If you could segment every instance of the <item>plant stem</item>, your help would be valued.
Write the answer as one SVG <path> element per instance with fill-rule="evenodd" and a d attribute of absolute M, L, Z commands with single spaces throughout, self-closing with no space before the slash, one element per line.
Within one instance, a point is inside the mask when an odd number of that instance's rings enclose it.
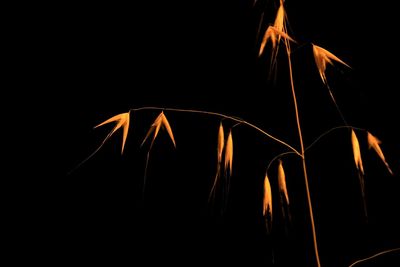
<path fill-rule="evenodd" d="M 195 113 L 211 115 L 216 116 L 227 119 L 237 122 L 241 124 L 244 124 L 260 132 L 264 135 L 285 146 L 296 154 L 302 157 L 302 154 L 294 148 L 287 143 L 275 137 L 263 130 L 257 126 L 240 118 L 226 115 L 221 113 L 206 111 L 201 110 L 185 109 L 171 108 L 153 107 L 147 106 L 149 107 L 142 107 L 134 109 L 130 109 L 130 111 L 151 110 L 158 110 L 171 111 L 178 112 Z"/>
<path fill-rule="evenodd" d="M 297 100 L 294 87 L 294 83 L 292 69 L 290 46 L 286 45 L 287 50 L 289 70 L 291 88 L 294 104 L 295 113 L 298 132 L 300 144 L 300 150 L 301 154 L 303 171 L 304 175 L 308 206 L 312 231 L 313 240 L 315 256 L 316 257 L 317 265 L 319 267 L 321 266 L 319 256 L 317 243 L 315 226 L 311 199 L 308 181 L 308 178 L 305 157 L 305 151 L 304 147 L 301 127 L 300 122 L 298 109 Z"/>
<path fill-rule="evenodd" d="M 385 254 L 397 251 L 400 251 L 400 248 L 392 248 L 394 249 L 389 249 L 375 254 L 369 257 L 362 259 L 356 261 L 347 267 L 352 267 L 359 263 L 361 263 L 377 257 Z"/>
<path fill-rule="evenodd" d="M 346 126 L 339 126 L 332 128 L 327 131 L 323 133 L 318 137 L 309 145 L 305 149 L 305 151 L 309 150 L 311 148 L 320 140 L 326 135 L 334 131 L 334 130 L 341 129 L 345 128 L 350 129 L 362 131 L 368 131 L 365 129 L 348 125 L 344 125 Z"/>

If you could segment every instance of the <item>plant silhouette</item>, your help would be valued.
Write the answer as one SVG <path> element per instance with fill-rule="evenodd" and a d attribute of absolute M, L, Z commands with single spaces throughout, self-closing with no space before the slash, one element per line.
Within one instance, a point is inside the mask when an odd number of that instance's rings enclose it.
<path fill-rule="evenodd" d="M 292 32 L 289 23 L 290 13 L 285 9 L 290 7 L 290 2 L 281 0 L 273 3 L 261 0 L 252 2 L 254 24 L 254 46 L 253 53 L 257 79 L 261 80 L 262 89 L 268 96 L 268 90 L 286 90 L 283 94 L 288 97 L 287 101 L 291 105 L 281 107 L 292 117 L 290 122 L 277 117 L 275 125 L 288 124 L 291 133 L 282 137 L 276 134 L 281 131 L 268 127 L 268 123 L 254 123 L 249 120 L 222 112 L 207 110 L 166 106 L 144 106 L 130 108 L 96 123 L 96 128 L 114 123 L 114 127 L 95 150 L 68 174 L 71 175 L 106 147 L 106 143 L 116 142 L 115 135 L 122 134 L 121 155 L 125 156 L 137 140 L 139 145 L 129 156 L 139 160 L 134 163 L 134 168 L 143 170 L 143 181 L 134 183 L 142 189 L 141 205 L 146 208 L 146 201 L 160 193 L 159 198 L 165 200 L 169 195 L 160 189 L 168 182 L 159 180 L 157 176 L 184 176 L 197 171 L 180 165 L 177 154 L 182 153 L 179 159 L 185 159 L 183 164 L 196 163 L 200 156 L 208 155 L 210 166 L 203 172 L 199 171 L 205 178 L 200 187 L 202 192 L 200 201 L 211 210 L 212 217 L 228 218 L 239 199 L 230 195 L 240 194 L 240 186 L 234 186 L 235 178 L 246 176 L 244 167 L 240 167 L 241 158 L 249 167 L 253 162 L 256 166 L 252 174 L 257 177 L 255 198 L 256 206 L 254 213 L 260 223 L 265 243 L 269 244 L 265 252 L 269 264 L 285 267 L 284 248 L 289 247 L 294 229 L 300 229 L 298 208 L 307 215 L 302 229 L 312 241 L 306 244 L 308 266 L 325 266 L 324 259 L 324 246 L 319 244 L 318 225 L 315 210 L 319 195 L 315 180 L 323 179 L 314 163 L 323 161 L 324 156 L 327 163 L 338 156 L 327 152 L 331 138 L 342 147 L 337 164 L 346 164 L 346 171 L 354 171 L 347 174 L 353 186 L 357 183 L 357 190 L 352 190 L 353 198 L 360 200 L 353 205 L 354 211 L 363 213 L 363 223 L 368 224 L 369 211 L 368 190 L 368 171 L 367 162 L 374 164 L 389 177 L 396 176 L 396 168 L 390 165 L 395 160 L 385 153 L 385 142 L 380 141 L 379 132 L 353 125 L 341 108 L 342 99 L 336 96 L 337 75 L 345 76 L 353 71 L 351 64 L 340 57 L 340 51 L 332 51 L 325 47 L 317 45 L 318 41 L 306 42 Z M 310 76 L 319 78 L 319 96 L 325 94 L 329 100 L 324 103 L 333 107 L 333 119 L 339 122 L 328 128 L 322 127 L 323 131 L 309 135 L 311 129 L 306 129 L 301 107 L 305 104 L 303 90 L 308 90 L 296 84 L 305 85 L 296 73 L 298 69 L 296 63 L 301 64 L 296 55 L 303 54 L 309 56 L 307 70 Z M 244 144 L 258 142 L 260 151 L 251 153 L 253 146 L 244 148 Z M 396 253 L 399 249 L 390 247 L 375 256 Z M 200 143 L 208 148 L 207 152 L 197 152 Z M 275 116 L 268 113 L 258 115 L 268 117 Z M 317 159 L 316 153 L 321 151 L 321 158 Z M 299 187 L 304 193 L 303 197 L 298 191 Z M 354 262 L 346 262 L 352 266 L 358 263 Z M 157 158 L 152 162 L 150 154 Z M 278 105 L 276 113 L 282 112 Z M 365 257 L 366 261 L 376 256 Z M 157 116 L 153 123 L 150 118 Z M 336 135 L 343 139 L 338 142 Z M 166 170 L 156 170 L 168 166 Z M 242 152 L 249 153 L 246 158 Z M 182 173 L 172 170 L 181 169 Z"/>

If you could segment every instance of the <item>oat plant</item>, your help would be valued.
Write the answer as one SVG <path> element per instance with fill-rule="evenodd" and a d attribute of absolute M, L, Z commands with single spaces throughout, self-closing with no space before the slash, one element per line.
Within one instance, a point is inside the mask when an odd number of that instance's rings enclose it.
<path fill-rule="evenodd" d="M 79 164 L 78 167 L 96 154 L 107 141 L 121 129 L 122 133 L 122 140 L 121 155 L 124 151 L 129 128 L 135 122 L 135 117 L 146 111 L 158 112 L 158 116 L 151 124 L 146 134 L 142 139 L 141 147 L 149 142 L 145 161 L 142 193 L 145 195 L 148 168 L 152 168 L 150 157 L 152 149 L 159 134 L 167 134 L 172 142 L 171 149 L 179 149 L 179 140 L 174 138 L 174 122 L 167 119 L 168 115 L 174 113 L 197 114 L 219 120 L 219 127 L 215 129 L 215 137 L 217 145 L 215 149 L 215 155 L 210 155 L 210 157 L 216 156 L 214 176 L 210 177 L 211 183 L 207 193 L 210 205 L 214 205 L 217 200 L 221 201 L 222 215 L 228 204 L 231 177 L 234 172 L 235 139 L 239 135 L 239 127 L 248 127 L 269 141 L 274 142 L 282 147 L 282 153 L 276 155 L 266 164 L 262 190 L 263 194 L 260 212 L 264 220 L 267 235 L 274 231 L 273 226 L 274 213 L 273 202 L 277 201 L 285 220 L 290 221 L 290 193 L 286 185 L 285 164 L 286 157 L 295 155 L 301 162 L 301 171 L 305 185 L 308 214 L 312 236 L 315 265 L 319 267 L 323 265 L 320 258 L 318 239 L 314 218 L 312 192 L 310 192 L 307 159 L 307 151 L 330 133 L 339 129 L 344 129 L 348 131 L 348 138 L 352 146 L 348 149 L 353 153 L 354 167 L 357 171 L 364 213 L 367 218 L 367 207 L 364 178 L 365 174 L 362 157 L 363 151 L 358 138 L 362 135 L 367 139 L 369 149 L 373 149 L 392 176 L 393 172 L 388 163 L 380 146 L 381 141 L 369 131 L 352 125 L 347 122 L 334 95 L 334 90 L 330 86 L 326 68 L 334 67 L 338 65 L 351 69 L 351 66 L 327 49 L 315 44 L 318 42 L 306 43 L 300 43 L 289 30 L 284 0 L 280 0 L 275 15 L 270 24 L 266 23 L 265 15 L 263 11 L 258 25 L 256 45 L 258 61 L 269 60 L 269 77 L 277 70 L 279 55 L 286 57 L 286 64 L 288 68 L 287 78 L 289 79 L 292 99 L 294 107 L 294 117 L 297 128 L 298 144 L 292 145 L 275 136 L 258 126 L 242 118 L 221 113 L 204 110 L 183 109 L 172 107 L 153 107 L 149 106 L 132 108 L 126 112 L 114 116 L 98 124 L 95 128 L 108 124 L 115 123 L 114 127 L 95 151 Z M 319 75 L 322 87 L 326 90 L 341 119 L 343 124 L 329 130 L 322 134 L 307 146 L 304 143 L 303 133 L 296 94 L 298 89 L 295 85 L 294 74 L 295 69 L 292 63 L 293 46 L 307 46 L 311 46 L 316 68 L 319 72 L 311 75 Z M 274 190 L 271 179 L 277 180 L 278 189 Z M 279 196 L 274 196 L 272 192 L 279 192 Z M 270 170 L 276 165 L 279 169 Z M 253 8 L 259 3 L 255 0 Z M 357 261 L 359 262 L 368 260 L 369 258 Z M 393 249 L 386 252 L 391 252 L 399 249 Z M 310 260 L 309 266 L 313 265 Z M 375 255 L 386 253 L 382 252 Z"/>

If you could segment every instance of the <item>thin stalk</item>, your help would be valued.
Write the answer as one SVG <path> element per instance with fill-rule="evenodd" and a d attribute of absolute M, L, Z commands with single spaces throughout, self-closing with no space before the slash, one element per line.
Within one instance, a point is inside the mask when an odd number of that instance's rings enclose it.
<path fill-rule="evenodd" d="M 267 167 L 267 173 L 270 168 L 273 162 L 279 158 L 283 157 L 284 155 L 293 154 L 293 153 L 294 152 L 291 151 L 287 152 L 281 153 L 275 156 L 269 163 Z"/>
<path fill-rule="evenodd" d="M 346 128 L 350 129 L 354 129 L 362 131 L 367 131 L 367 130 L 362 128 L 346 125 L 344 126 L 338 126 L 330 129 L 322 134 L 313 141 L 309 146 L 305 148 L 305 151 L 309 150 L 311 148 L 320 140 L 326 135 L 334 131 L 334 130 Z"/>
<path fill-rule="evenodd" d="M 346 126 L 348 126 L 348 124 L 346 120 L 337 103 L 331 90 L 329 85 L 327 83 L 326 85 L 328 90 L 331 98 L 341 118 Z"/>
<path fill-rule="evenodd" d="M 263 130 L 257 126 L 240 118 L 226 115 L 221 113 L 206 111 L 200 110 L 186 109 L 168 108 L 156 107 L 152 107 L 148 106 L 150 107 L 142 107 L 134 109 L 130 109 L 130 111 L 151 110 L 157 110 L 172 111 L 177 112 L 196 113 L 216 116 L 227 119 L 237 122 L 241 124 L 244 124 L 256 130 L 266 136 L 283 145 L 292 151 L 299 156 L 302 157 L 302 154 L 294 148 L 287 143 L 277 138 Z"/>
<path fill-rule="evenodd" d="M 147 177 L 148 165 L 150 157 L 150 153 L 151 147 L 147 153 L 146 160 L 146 162 L 144 172 L 143 184 L 142 193 L 142 200 L 144 201 L 145 190 Z"/>
<path fill-rule="evenodd" d="M 356 261 L 347 267 L 352 267 L 359 263 L 361 263 L 372 259 L 385 254 L 393 252 L 398 251 L 400 252 L 400 248 L 392 248 L 394 249 L 389 249 L 375 254 L 369 257 L 362 259 Z"/>
<path fill-rule="evenodd" d="M 307 198 L 309 212 L 311 225 L 315 256 L 316 257 L 317 265 L 319 267 L 321 266 L 319 257 L 315 226 L 311 199 L 308 181 L 307 168 L 306 169 L 305 151 L 303 141 L 302 132 L 300 122 L 298 109 L 297 100 L 295 92 L 293 75 L 292 70 L 291 56 L 290 49 L 288 42 L 286 46 L 287 50 L 289 70 L 291 88 L 294 104 L 295 113 L 300 145 L 300 150 L 301 154 L 303 171 L 304 175 L 305 183 Z"/>

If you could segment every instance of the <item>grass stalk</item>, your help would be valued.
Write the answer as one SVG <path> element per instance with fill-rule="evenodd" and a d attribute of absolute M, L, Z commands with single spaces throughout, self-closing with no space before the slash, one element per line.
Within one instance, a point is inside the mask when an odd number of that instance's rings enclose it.
<path fill-rule="evenodd" d="M 155 107 L 148 106 L 146 107 L 142 107 L 134 109 L 130 109 L 130 111 L 151 110 L 157 110 L 172 111 L 177 112 L 194 113 L 210 115 L 231 120 L 236 122 L 240 124 L 246 125 L 252 128 L 273 140 L 283 145 L 287 148 L 292 151 L 297 155 L 302 157 L 302 154 L 297 150 L 291 146 L 287 143 L 276 137 L 263 130 L 257 126 L 241 118 L 231 116 L 220 113 L 202 110 L 186 109 L 171 108 Z"/>
<path fill-rule="evenodd" d="M 314 249 L 317 265 L 319 267 L 321 267 L 319 256 L 317 240 L 315 227 L 313 211 L 311 197 L 309 187 L 307 171 L 305 156 L 305 152 L 301 127 L 299 115 L 298 108 L 297 100 L 295 91 L 292 66 L 290 49 L 289 42 L 286 42 L 286 47 L 288 59 L 289 70 L 290 82 L 292 94 L 294 105 L 296 121 L 298 131 L 300 146 L 300 150 L 302 162 L 303 176 L 304 174 L 306 192 L 307 198 L 308 207 L 310 218 L 310 222 L 311 226 Z"/>

